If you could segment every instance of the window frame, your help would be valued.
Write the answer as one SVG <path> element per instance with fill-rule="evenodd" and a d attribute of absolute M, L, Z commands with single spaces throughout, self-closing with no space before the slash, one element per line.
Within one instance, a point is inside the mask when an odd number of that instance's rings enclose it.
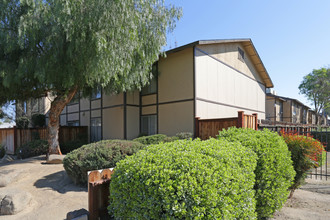
<path fill-rule="evenodd" d="M 100 117 L 92 117 L 90 120 L 90 140 L 91 144 L 92 142 L 96 142 L 102 140 L 102 118 Z M 93 127 L 97 127 L 95 128 L 99 127 L 100 129 L 100 134 L 95 135 L 98 137 L 94 138 L 93 136 L 93 132 L 92 134 L 93 128 Z M 100 126 L 93 126 L 92 123 L 93 125 L 93 120 L 96 120 L 99 119 Z M 97 132 L 99 131 L 98 129 Z"/>
<path fill-rule="evenodd" d="M 90 100 L 97 100 L 102 98 L 102 88 L 100 86 L 96 86 L 98 87 L 93 88 L 92 92 L 90 96 Z"/>
<path fill-rule="evenodd" d="M 143 134 L 150 135 L 157 134 L 158 132 L 158 127 L 157 114 L 150 114 L 146 115 L 141 115 L 140 118 L 141 123 L 140 126 L 140 133 Z M 143 120 L 144 122 L 143 118 L 147 118 L 148 120 L 148 125 L 147 132 L 144 131 L 143 126 L 144 128 L 143 124 Z M 151 124 L 150 118 L 153 117 L 154 117 L 154 130 L 155 131 L 151 132 L 151 126 L 150 122 Z"/>

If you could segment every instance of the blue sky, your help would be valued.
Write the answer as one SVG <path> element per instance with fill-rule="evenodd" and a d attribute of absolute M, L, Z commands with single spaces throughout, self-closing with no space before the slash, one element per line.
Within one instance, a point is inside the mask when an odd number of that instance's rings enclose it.
<path fill-rule="evenodd" d="M 311 105 L 304 96 L 299 93 L 298 87 L 304 76 L 313 70 L 323 67 L 329 67 L 330 61 L 330 0 L 270 0 L 167 0 L 165 4 L 173 4 L 182 8 L 183 14 L 174 31 L 168 35 L 168 44 L 165 49 L 174 48 L 197 40 L 216 39 L 247 38 L 251 38 L 273 82 L 278 95 L 285 96 L 297 99 L 308 105 Z"/>

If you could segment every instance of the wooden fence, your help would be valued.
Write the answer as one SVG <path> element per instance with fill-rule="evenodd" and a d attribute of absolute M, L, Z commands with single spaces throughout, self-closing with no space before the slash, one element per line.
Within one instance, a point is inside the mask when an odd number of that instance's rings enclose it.
<path fill-rule="evenodd" d="M 31 141 L 38 139 L 47 140 L 48 133 L 47 128 L 35 128 L 21 129 L 14 127 L 12 128 L 6 128 L 0 129 L 0 143 L 7 148 L 6 149 L 7 154 L 15 154 L 16 149 L 25 144 Z M 88 126 L 61 126 L 59 132 L 59 144 L 64 143 L 73 140 L 77 139 L 78 135 L 86 135 L 87 137 L 88 131 Z"/>
<path fill-rule="evenodd" d="M 258 121 L 257 114 L 247 115 L 244 114 L 244 111 L 239 111 L 238 113 L 238 117 L 231 118 L 213 119 L 202 119 L 196 118 L 195 121 L 195 136 L 200 138 L 203 140 L 207 139 L 210 137 L 216 137 L 221 130 L 226 129 L 230 127 L 247 128 L 251 128 L 257 130 L 258 128 Z"/>

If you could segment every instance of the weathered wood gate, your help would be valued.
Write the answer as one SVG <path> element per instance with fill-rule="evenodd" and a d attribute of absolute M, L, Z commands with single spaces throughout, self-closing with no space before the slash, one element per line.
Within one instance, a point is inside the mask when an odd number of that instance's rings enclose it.
<path fill-rule="evenodd" d="M 196 118 L 195 121 L 195 137 L 199 137 L 203 140 L 207 139 L 211 137 L 216 137 L 221 130 L 226 129 L 230 127 L 247 128 L 251 128 L 255 130 L 259 129 L 258 128 L 258 119 L 257 114 L 248 115 L 244 114 L 244 111 L 239 111 L 238 113 L 238 117 L 231 118 L 211 119 L 202 119 Z"/>

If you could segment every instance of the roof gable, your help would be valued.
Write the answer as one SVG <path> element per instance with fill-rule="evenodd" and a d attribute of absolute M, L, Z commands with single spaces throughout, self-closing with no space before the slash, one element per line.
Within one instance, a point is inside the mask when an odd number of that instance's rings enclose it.
<path fill-rule="evenodd" d="M 224 40 L 201 40 L 179 47 L 166 51 L 166 54 L 168 54 L 176 52 L 183 50 L 187 48 L 193 47 L 197 45 L 217 44 L 234 43 L 239 43 L 243 46 L 245 51 L 246 51 L 260 76 L 265 83 L 266 87 L 270 88 L 274 87 L 273 83 L 262 61 L 253 44 L 251 39 L 228 39 Z"/>

